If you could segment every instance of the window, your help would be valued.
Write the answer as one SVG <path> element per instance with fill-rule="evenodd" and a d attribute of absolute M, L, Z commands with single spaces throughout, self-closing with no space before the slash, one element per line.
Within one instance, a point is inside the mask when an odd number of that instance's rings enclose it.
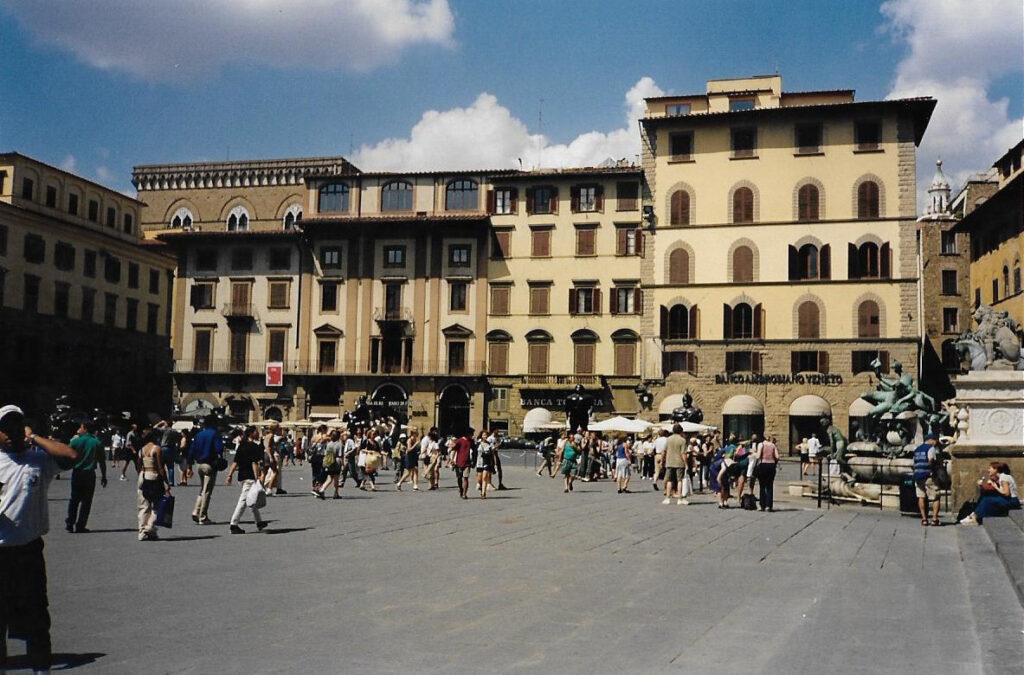
<path fill-rule="evenodd" d="M 343 213 L 350 211 L 349 200 L 350 189 L 348 185 L 344 183 L 330 183 L 319 188 L 318 195 L 318 213 Z"/>
<path fill-rule="evenodd" d="M 138 264 L 133 262 L 128 262 L 128 287 L 132 289 L 139 289 L 139 283 L 140 269 Z"/>
<path fill-rule="evenodd" d="M 943 320 L 943 332 L 950 333 L 955 333 L 959 331 L 958 310 L 959 309 L 947 307 L 942 310 Z"/>
<path fill-rule="evenodd" d="M 445 211 L 475 211 L 479 209 L 478 194 L 479 189 L 478 185 L 475 181 L 467 179 L 461 179 L 450 182 L 446 188 L 445 199 Z"/>
<path fill-rule="evenodd" d="M 830 278 L 831 256 L 831 248 L 829 244 L 824 245 L 819 249 L 816 245 L 808 243 L 798 248 L 789 245 L 789 280 L 803 280 L 826 279 Z"/>
<path fill-rule="evenodd" d="M 325 282 L 321 284 L 321 312 L 334 312 L 338 311 L 338 298 L 339 282 Z"/>
<path fill-rule="evenodd" d="M 739 224 L 754 222 L 754 197 L 753 192 L 750 188 L 744 187 L 739 187 L 733 194 L 733 202 L 732 206 L 733 222 Z"/>
<path fill-rule="evenodd" d="M 671 133 L 669 136 L 669 147 L 670 161 L 691 161 L 693 152 L 693 131 L 683 132 Z"/>
<path fill-rule="evenodd" d="M 195 271 L 216 271 L 218 262 L 216 249 L 198 249 L 196 253 Z"/>
<path fill-rule="evenodd" d="M 811 184 L 807 184 L 800 187 L 798 191 L 798 221 L 818 221 L 820 216 L 819 211 L 820 195 L 817 186 Z"/>
<path fill-rule="evenodd" d="M 614 350 L 613 354 L 614 358 L 613 368 L 615 376 L 628 376 L 636 374 L 636 343 L 631 341 L 616 341 L 614 344 Z"/>
<path fill-rule="evenodd" d="M 873 119 L 875 120 L 860 120 L 855 122 L 854 131 L 854 138 L 856 150 L 863 151 L 871 151 L 880 149 L 881 139 L 881 120 Z"/>
<path fill-rule="evenodd" d="M 850 243 L 848 264 L 849 272 L 849 278 L 853 279 L 864 278 L 891 278 L 891 249 L 889 244 L 885 243 L 880 246 L 872 242 L 867 242 L 858 247 Z"/>
<path fill-rule="evenodd" d="M 54 264 L 57 269 L 63 271 L 70 271 L 74 269 L 75 263 L 75 249 L 73 245 L 65 242 L 59 242 L 55 245 L 54 254 Z"/>
<path fill-rule="evenodd" d="M 496 188 L 493 193 L 493 199 L 494 203 L 492 209 L 493 213 L 500 215 L 507 215 L 517 213 L 518 197 L 518 189 L 505 187 L 503 188 Z"/>
<path fill-rule="evenodd" d="M 1009 269 L 1005 264 L 1002 269 L 1002 277 L 1003 297 L 1007 297 L 1011 294 L 1010 292 Z"/>
<path fill-rule="evenodd" d="M 175 229 L 182 228 L 187 230 L 192 228 L 193 222 L 193 217 L 191 212 L 187 207 L 182 207 L 177 210 L 171 220 L 170 226 Z"/>
<path fill-rule="evenodd" d="M 341 269 L 341 247 L 337 246 L 321 247 L 321 264 L 324 269 Z"/>
<path fill-rule="evenodd" d="M 47 207 L 54 208 L 56 207 L 57 197 L 57 190 L 56 186 L 48 185 L 47 187 L 46 185 L 45 204 Z"/>
<path fill-rule="evenodd" d="M 90 323 L 94 321 L 95 302 L 96 290 L 89 288 L 82 288 L 81 320 Z"/>
<path fill-rule="evenodd" d="M 685 190 L 677 190 L 672 194 L 670 202 L 670 225 L 679 226 L 686 226 L 690 224 L 690 194 Z"/>
<path fill-rule="evenodd" d="M 252 316 L 252 309 L 251 305 L 252 293 L 252 282 L 249 281 L 231 282 L 231 302 L 229 310 L 231 316 Z"/>
<path fill-rule="evenodd" d="M 998 302 L 999 298 L 999 286 L 998 279 L 993 279 L 991 283 L 992 283 L 992 303 Z"/>
<path fill-rule="evenodd" d="M 530 287 L 530 296 L 529 311 L 530 315 L 546 315 L 550 314 L 550 286 L 544 285 L 542 286 L 538 285 Z"/>
<path fill-rule="evenodd" d="M 248 331 L 236 328 L 230 331 L 229 338 L 230 343 L 229 348 L 230 357 L 229 368 L 231 372 L 245 372 L 247 368 Z"/>
<path fill-rule="evenodd" d="M 940 252 L 944 255 L 956 255 L 957 253 L 956 234 L 951 231 L 943 231 L 941 234 L 941 247 Z"/>
<path fill-rule="evenodd" d="M 1015 261 L 1014 265 L 1013 274 L 1013 291 L 1016 295 L 1016 293 L 1021 293 L 1022 291 L 1021 266 L 1019 261 Z"/>
<path fill-rule="evenodd" d="M 85 250 L 83 260 L 83 274 L 89 278 L 96 278 L 97 262 L 97 251 Z"/>
<path fill-rule="evenodd" d="M 881 364 L 881 372 L 889 372 L 889 354 L 887 351 L 873 350 L 858 350 L 852 352 L 852 363 L 851 368 L 854 375 L 861 373 L 873 371 L 873 367 L 872 362 L 876 360 Z"/>
<path fill-rule="evenodd" d="M 110 228 L 116 228 L 116 210 L 112 207 L 108 207 L 106 211 L 106 226 Z"/>
<path fill-rule="evenodd" d="M 134 221 L 133 215 L 129 213 L 125 213 L 123 216 L 123 232 L 127 234 L 132 234 L 133 231 Z"/>
<path fill-rule="evenodd" d="M 333 339 L 320 339 L 318 345 L 318 372 L 323 373 L 331 373 L 335 372 L 337 355 L 337 340 Z"/>
<path fill-rule="evenodd" d="M 230 213 L 227 219 L 227 231 L 231 232 L 238 231 L 247 231 L 249 228 L 249 215 L 244 207 L 236 206 Z"/>
<path fill-rule="evenodd" d="M 27 274 L 24 277 L 23 306 L 23 311 L 30 313 L 37 313 L 39 309 L 40 283 L 42 283 L 39 276 Z"/>
<path fill-rule="evenodd" d="M 548 374 L 549 365 L 549 344 L 546 342 L 530 342 L 528 345 L 528 373 L 532 375 L 543 374 Z"/>
<path fill-rule="evenodd" d="M 696 353 L 692 352 L 664 352 L 662 360 L 663 376 L 667 377 L 671 372 L 686 372 L 695 377 L 698 373 L 698 357 Z"/>
<path fill-rule="evenodd" d="M 252 248 L 244 247 L 246 248 L 233 248 L 231 252 L 231 269 L 237 271 L 253 270 L 253 252 Z"/>
<path fill-rule="evenodd" d="M 272 280 L 268 282 L 268 309 L 288 309 L 290 302 L 290 281 L 286 280 Z"/>
<path fill-rule="evenodd" d="M 639 198 L 639 184 L 634 182 L 619 182 L 616 186 L 616 194 L 617 200 L 616 211 L 633 211 L 637 210 Z"/>
<path fill-rule="evenodd" d="M 820 332 L 820 311 L 818 306 L 815 302 L 809 301 L 805 301 L 798 306 L 798 333 L 797 337 L 800 339 L 817 339 L 821 337 Z"/>
<path fill-rule="evenodd" d="M 791 352 L 791 369 L 793 373 L 809 372 L 822 373 L 828 373 L 828 356 L 827 352 L 819 351 L 811 351 L 795 351 Z"/>
<path fill-rule="evenodd" d="M 68 196 L 68 210 L 68 214 L 77 216 L 79 209 L 79 196 L 71 192 Z"/>
<path fill-rule="evenodd" d="M 723 304 L 723 334 L 726 339 L 746 339 L 763 338 L 763 310 L 761 304 L 753 306 L 747 303 L 740 303 L 733 307 L 727 304 Z"/>
<path fill-rule="evenodd" d="M 596 255 L 596 229 L 592 227 L 576 227 L 576 256 L 592 256 Z"/>
<path fill-rule="evenodd" d="M 119 259 L 111 255 L 107 255 L 104 264 L 104 279 L 111 284 L 116 284 L 120 283 L 121 275 L 121 263 Z"/>
<path fill-rule="evenodd" d="M 508 342 L 488 342 L 488 373 L 495 375 L 503 375 L 508 374 L 508 356 L 509 346 Z M 503 389 L 507 395 L 507 389 Z M 494 390 L 496 394 L 497 389 Z"/>
<path fill-rule="evenodd" d="M 283 228 L 287 231 L 294 230 L 297 223 L 301 222 L 302 216 L 302 211 L 297 205 L 293 205 L 284 216 L 283 223 Z"/>
<path fill-rule="evenodd" d="M 406 246 L 385 246 L 383 250 L 384 262 L 384 267 L 405 267 Z"/>
<path fill-rule="evenodd" d="M 22 190 L 21 195 L 23 199 L 32 200 L 34 193 L 34 182 L 32 179 L 25 177 L 27 178 L 23 178 L 22 185 Z"/>
<path fill-rule="evenodd" d="M 98 222 L 99 214 L 99 202 L 96 200 L 89 200 L 88 205 L 88 220 L 94 222 Z"/>
<path fill-rule="evenodd" d="M 466 343 L 463 341 L 452 341 L 448 343 L 448 374 L 457 374 L 464 373 L 466 369 Z"/>
<path fill-rule="evenodd" d="M 690 259 L 688 251 L 682 248 L 677 248 L 670 253 L 669 258 L 668 283 L 677 285 L 689 283 L 690 276 L 689 272 L 690 264 Z"/>
<path fill-rule="evenodd" d="M 858 338 L 876 338 L 880 337 L 880 313 L 878 304 L 872 300 L 864 300 L 858 307 Z"/>
<path fill-rule="evenodd" d="M 551 228 L 533 228 L 531 231 L 531 257 L 551 257 Z"/>
<path fill-rule="evenodd" d="M 956 270 L 942 270 L 941 275 L 941 291 L 943 295 L 957 295 L 958 291 L 957 274 Z"/>
<path fill-rule="evenodd" d="M 642 310 L 642 293 L 641 289 L 631 286 L 621 286 L 613 289 L 610 301 L 610 313 L 615 314 L 639 314 Z"/>
<path fill-rule="evenodd" d="M 449 245 L 449 265 L 452 267 L 470 267 L 471 247 L 467 244 Z"/>
<path fill-rule="evenodd" d="M 616 227 L 616 255 L 639 255 L 642 251 L 642 235 L 638 227 L 632 226 Z"/>
<path fill-rule="evenodd" d="M 126 301 L 126 323 L 125 327 L 128 331 L 135 332 L 138 326 L 138 306 L 139 302 L 137 299 L 129 298 Z"/>
<path fill-rule="evenodd" d="M 864 181 L 858 186 L 857 199 L 857 219 L 879 218 L 879 185 L 873 181 Z"/>
<path fill-rule="evenodd" d="M 510 301 L 511 287 L 506 285 L 492 285 L 490 288 L 490 314 L 497 316 L 505 316 L 509 314 L 510 310 Z"/>
<path fill-rule="evenodd" d="M 467 292 L 468 284 L 465 282 L 450 282 L 450 298 L 449 309 L 453 312 L 465 312 L 467 309 Z"/>
<path fill-rule="evenodd" d="M 682 104 L 670 104 L 666 106 L 666 115 L 683 115 L 690 114 L 691 110 L 691 103 L 684 103 Z"/>
<path fill-rule="evenodd" d="M 205 372 L 210 371 L 211 361 L 213 330 L 204 328 L 195 330 L 193 369 L 198 372 Z"/>
<path fill-rule="evenodd" d="M 751 98 L 730 98 L 729 103 L 729 111 L 736 111 L 753 110 L 755 107 L 755 99 Z"/>
<path fill-rule="evenodd" d="M 574 341 L 574 374 L 581 375 L 593 375 L 595 371 L 595 360 L 596 344 L 591 341 Z"/>
<path fill-rule="evenodd" d="M 116 327 L 117 319 L 117 295 L 112 293 L 105 293 L 104 314 L 104 325 L 108 327 Z"/>
<path fill-rule="evenodd" d="M 158 333 L 159 309 L 159 305 L 155 303 L 147 303 L 146 330 L 148 334 L 154 335 Z"/>
<path fill-rule="evenodd" d="M 269 268 L 273 270 L 286 270 L 291 268 L 291 249 L 286 247 L 275 247 L 270 249 L 269 254 Z"/>
<path fill-rule="evenodd" d="M 574 186 L 571 191 L 571 210 L 574 212 L 593 212 L 603 210 L 603 188 L 600 186 L 588 185 L 590 186 Z"/>
<path fill-rule="evenodd" d="M 557 206 L 558 194 L 556 188 L 548 186 L 531 188 L 527 190 L 527 214 L 550 214 L 557 213 Z"/>
<path fill-rule="evenodd" d="M 23 255 L 26 262 L 37 264 L 41 264 L 45 262 L 46 245 L 44 240 L 41 236 L 34 234 L 26 234 L 24 238 Z"/>
<path fill-rule="evenodd" d="M 494 230 L 491 234 L 491 258 L 495 260 L 502 260 L 508 258 L 510 255 L 511 230 Z"/>
<path fill-rule="evenodd" d="M 754 281 L 754 261 L 753 250 L 748 246 L 742 245 L 735 248 L 732 255 L 733 271 L 733 277 L 732 281 L 736 283 L 750 283 Z"/>
<path fill-rule="evenodd" d="M 728 351 L 725 355 L 725 369 L 727 373 L 742 372 L 760 372 L 760 353 L 748 351 Z"/>
<path fill-rule="evenodd" d="M 755 127 L 740 127 L 731 129 L 731 146 L 733 158 L 747 158 L 756 156 L 757 132 Z"/>
<path fill-rule="evenodd" d="M 689 309 L 680 303 L 669 308 L 661 307 L 661 335 L 663 339 L 698 339 L 699 311 L 695 305 Z"/>
<path fill-rule="evenodd" d="M 384 283 L 385 307 L 386 318 L 393 319 L 400 318 L 402 309 L 402 283 Z"/>
<path fill-rule="evenodd" d="M 268 331 L 268 340 L 267 338 L 268 347 L 267 360 L 280 362 L 284 360 L 286 347 L 287 333 L 287 328 L 270 328 Z"/>
<path fill-rule="evenodd" d="M 190 304 L 194 310 L 213 309 L 215 305 L 215 297 L 216 283 L 211 281 L 195 281 L 191 290 Z"/>
<path fill-rule="evenodd" d="M 795 143 L 798 154 L 816 154 L 821 152 L 822 140 L 823 132 L 821 123 L 802 123 L 795 126 Z"/>
<path fill-rule="evenodd" d="M 974 307 L 976 308 L 980 306 L 982 301 L 981 292 L 981 288 L 974 288 Z"/>
<path fill-rule="evenodd" d="M 413 187 L 410 183 L 403 181 L 393 181 L 384 185 L 381 190 L 381 211 L 385 212 L 402 211 L 411 211 L 413 206 Z"/>
<path fill-rule="evenodd" d="M 569 290 L 569 313 L 580 315 L 599 314 L 601 306 L 601 297 L 600 290 L 594 287 L 585 286 L 573 288 Z"/>
<path fill-rule="evenodd" d="M 54 282 L 54 316 L 67 317 L 69 313 L 69 307 L 70 285 L 64 282 Z"/>

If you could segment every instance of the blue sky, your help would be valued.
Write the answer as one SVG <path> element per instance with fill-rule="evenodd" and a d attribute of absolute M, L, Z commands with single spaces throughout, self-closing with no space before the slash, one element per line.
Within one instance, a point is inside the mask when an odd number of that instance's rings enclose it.
<path fill-rule="evenodd" d="M 1024 20 L 1020 0 L 895 0 L 885 3 L 818 0 L 617 1 L 547 0 L 304 0 L 179 0 L 156 3 L 116 0 L 70 3 L 59 0 L 6 0 L 0 8 L 0 150 L 16 150 L 130 193 L 130 171 L 135 164 L 343 154 L 365 169 L 482 168 L 543 165 L 593 165 L 610 156 L 632 158 L 638 150 L 635 119 L 641 97 L 666 92 L 701 92 L 707 79 L 781 72 L 785 89 L 855 88 L 858 100 L 910 95 L 934 95 L 940 102 L 920 153 L 920 177 L 929 179 L 934 158 L 940 155 L 954 180 L 984 168 L 1021 137 L 1024 108 Z"/>

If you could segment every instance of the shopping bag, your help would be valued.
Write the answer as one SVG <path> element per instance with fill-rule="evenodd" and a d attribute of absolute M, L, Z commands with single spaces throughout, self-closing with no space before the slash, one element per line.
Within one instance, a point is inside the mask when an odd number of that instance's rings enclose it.
<path fill-rule="evenodd" d="M 267 502 L 266 492 L 263 485 L 258 481 L 254 481 L 246 496 L 246 503 L 249 508 L 254 508 L 259 509 L 265 507 Z"/>
<path fill-rule="evenodd" d="M 159 500 L 157 504 L 156 515 L 156 526 L 170 528 L 172 527 L 175 499 L 173 495 L 164 494 Z"/>
<path fill-rule="evenodd" d="M 689 475 L 684 475 L 680 492 L 681 497 L 684 498 L 694 493 L 693 491 L 691 479 Z"/>

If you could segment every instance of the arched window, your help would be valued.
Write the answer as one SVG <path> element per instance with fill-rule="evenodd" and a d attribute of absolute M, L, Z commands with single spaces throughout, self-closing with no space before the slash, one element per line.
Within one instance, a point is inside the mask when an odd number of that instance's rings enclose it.
<path fill-rule="evenodd" d="M 249 228 L 249 215 L 245 208 L 241 206 L 236 206 L 231 211 L 227 219 L 227 231 L 231 232 L 236 231 L 247 231 Z"/>
<path fill-rule="evenodd" d="M 806 244 L 798 249 L 798 269 L 801 279 L 818 279 L 820 275 L 819 272 L 819 252 L 817 246 L 810 244 Z"/>
<path fill-rule="evenodd" d="M 689 310 L 680 303 L 671 307 L 668 314 L 668 324 L 667 337 L 670 339 L 685 339 L 690 337 L 689 314 Z"/>
<path fill-rule="evenodd" d="M 170 226 L 173 228 L 191 229 L 194 221 L 191 211 L 186 207 L 181 207 L 176 211 L 171 220 Z"/>
<path fill-rule="evenodd" d="M 879 185 L 873 181 L 865 181 L 858 186 L 857 201 L 857 217 L 860 219 L 875 218 L 879 217 Z"/>
<path fill-rule="evenodd" d="M 739 187 L 733 194 L 733 223 L 752 223 L 754 219 L 754 198 L 753 191 L 747 187 Z"/>
<path fill-rule="evenodd" d="M 461 179 L 450 182 L 446 188 L 445 205 L 445 211 L 473 211 L 478 209 L 478 185 L 475 181 L 468 179 Z"/>
<path fill-rule="evenodd" d="M 1002 271 L 1003 297 L 1007 297 L 1011 294 L 1010 287 L 1010 277 L 1008 265 L 1004 265 Z"/>
<path fill-rule="evenodd" d="M 733 271 L 733 282 L 744 283 L 748 283 L 753 282 L 754 278 L 753 270 L 754 266 L 753 251 L 749 246 L 741 245 L 734 250 L 732 255 Z"/>
<path fill-rule="evenodd" d="M 820 311 L 818 306 L 815 302 L 809 301 L 805 301 L 798 306 L 798 338 L 803 339 L 816 339 L 820 337 Z"/>
<path fill-rule="evenodd" d="M 669 284 L 687 284 L 689 281 L 689 254 L 684 248 L 677 248 L 670 253 L 669 258 Z"/>
<path fill-rule="evenodd" d="M 574 346 L 574 374 L 579 375 L 591 375 L 595 374 L 596 361 L 596 345 L 598 338 L 594 332 L 587 329 L 581 329 L 574 332 L 571 336 Z"/>
<path fill-rule="evenodd" d="M 348 212 L 350 208 L 349 201 L 350 193 L 350 189 L 348 185 L 344 183 L 332 183 L 321 186 L 318 192 L 318 213 L 341 213 Z"/>
<path fill-rule="evenodd" d="M 876 338 L 880 337 L 880 313 L 878 304 L 873 300 L 864 300 L 858 307 L 858 338 Z"/>
<path fill-rule="evenodd" d="M 1021 293 L 1022 291 L 1021 265 L 1019 259 L 1014 262 L 1013 277 L 1013 289 L 1014 293 Z"/>
<path fill-rule="evenodd" d="M 816 185 L 810 184 L 806 184 L 801 187 L 798 192 L 798 220 L 803 221 L 814 221 L 819 220 L 819 191 Z"/>
<path fill-rule="evenodd" d="M 528 374 L 547 374 L 549 366 L 549 349 L 552 338 L 550 334 L 541 329 L 535 329 L 526 334 L 526 338 L 528 345 Z"/>
<path fill-rule="evenodd" d="M 411 211 L 413 204 L 413 188 L 410 183 L 403 181 L 393 181 L 384 185 L 381 190 L 381 211 Z"/>
<path fill-rule="evenodd" d="M 680 189 L 673 193 L 671 197 L 671 203 L 670 224 L 673 225 L 685 226 L 690 224 L 690 194 L 685 190 Z"/>
<path fill-rule="evenodd" d="M 286 213 L 283 220 L 283 225 L 285 230 L 291 230 L 295 227 L 297 223 L 301 222 L 302 216 L 302 208 L 297 204 L 292 204 Z"/>
<path fill-rule="evenodd" d="M 879 246 L 872 242 L 866 242 L 860 246 L 857 252 L 857 267 L 860 278 L 878 278 L 880 274 Z"/>
<path fill-rule="evenodd" d="M 754 310 L 748 303 L 740 303 L 732 308 L 732 334 L 727 337 L 738 339 L 748 339 L 754 337 L 754 325 L 753 327 Z"/>

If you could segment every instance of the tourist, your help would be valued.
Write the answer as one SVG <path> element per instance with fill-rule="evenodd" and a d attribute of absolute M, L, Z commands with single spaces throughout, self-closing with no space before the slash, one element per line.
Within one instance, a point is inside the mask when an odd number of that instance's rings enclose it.
<path fill-rule="evenodd" d="M 492 430 L 488 439 L 494 451 L 493 457 L 494 465 L 494 469 L 493 473 L 497 475 L 498 481 L 497 490 L 504 491 L 508 489 L 503 482 L 503 472 L 501 455 L 500 450 L 500 442 L 498 441 L 497 430 Z"/>
<path fill-rule="evenodd" d="M 72 469 L 70 494 L 66 522 L 67 532 L 85 533 L 89 531 L 87 526 L 96 485 L 96 467 L 99 466 L 101 473 L 101 487 L 106 488 L 107 482 L 105 454 L 100 440 L 94 435 L 95 423 L 89 420 L 80 426 L 76 437 L 71 440 L 70 447 L 77 452 L 79 459 Z"/>
<path fill-rule="evenodd" d="M 313 495 L 319 499 L 324 500 L 327 487 L 333 487 L 333 499 L 340 499 L 338 479 L 342 471 L 344 448 L 341 438 L 341 434 L 338 429 L 332 429 L 326 441 L 321 440 L 318 444 L 322 447 L 321 468 L 321 475 L 323 479 L 313 490 Z"/>
<path fill-rule="evenodd" d="M 365 490 L 368 482 L 372 491 L 376 491 L 376 476 L 381 460 L 381 448 L 376 428 L 371 427 L 368 431 L 366 435 L 358 458 L 357 465 L 363 472 L 360 489 Z"/>
<path fill-rule="evenodd" d="M 347 478 L 351 477 L 355 483 L 355 487 L 361 487 L 362 483 L 357 463 L 357 458 L 363 442 L 363 429 L 357 426 L 352 435 L 343 434 L 342 438 L 344 450 L 340 487 L 344 487 Z"/>
<path fill-rule="evenodd" d="M 817 473 L 821 476 L 821 460 L 820 453 L 822 445 L 816 433 L 812 433 L 810 438 L 806 440 L 806 445 L 809 465 L 812 465 Z"/>
<path fill-rule="evenodd" d="M 615 445 L 615 477 L 618 494 L 627 493 L 630 477 L 630 470 L 632 458 L 627 440 L 624 435 L 620 435 Z"/>
<path fill-rule="evenodd" d="M 994 461 L 989 464 L 987 477 L 978 481 L 981 494 L 974 512 L 959 522 L 964 525 L 970 525 L 981 524 L 986 517 L 1006 516 L 1010 510 L 1016 510 L 1021 508 L 1017 485 L 1007 464 Z"/>
<path fill-rule="evenodd" d="M 451 455 L 451 463 L 455 472 L 461 499 L 467 499 L 469 483 L 468 471 L 471 465 L 471 458 L 473 447 L 471 439 L 473 434 L 473 429 L 470 428 L 456 439 L 453 443 Z"/>
<path fill-rule="evenodd" d="M 265 450 L 266 460 L 269 469 L 264 479 L 264 484 L 269 494 L 283 495 L 288 493 L 283 489 L 283 472 L 284 462 L 289 451 L 287 439 L 282 433 L 280 425 L 275 420 L 267 430 Z"/>
<path fill-rule="evenodd" d="M 548 435 L 541 443 L 539 450 L 543 462 L 536 474 L 539 478 L 546 469 L 550 478 L 554 476 L 554 461 L 556 454 L 556 448 L 557 442 L 553 435 Z"/>
<path fill-rule="evenodd" d="M 162 435 L 160 431 L 146 429 L 142 437 L 143 446 L 139 452 L 140 466 L 138 481 L 138 541 L 153 541 L 158 539 L 156 528 L 156 514 L 159 501 L 165 494 L 171 494 L 171 487 L 166 470 L 163 464 L 159 442 Z"/>
<path fill-rule="evenodd" d="M 581 434 L 577 434 L 570 439 L 566 439 L 559 456 L 560 466 L 560 472 L 564 480 L 564 492 L 568 493 L 573 490 L 573 484 L 575 477 L 576 461 L 579 453 L 577 447 L 582 444 L 583 438 Z"/>
<path fill-rule="evenodd" d="M 439 483 L 440 465 L 441 457 L 439 439 L 439 433 L 436 427 L 432 427 L 423 439 L 421 443 L 420 455 L 425 465 L 425 472 L 424 476 L 427 481 L 429 486 L 428 490 L 435 490 L 439 489 Z"/>
<path fill-rule="evenodd" d="M 160 444 L 161 450 L 161 460 L 167 472 L 170 485 L 174 485 L 175 481 L 175 467 L 178 460 L 182 436 L 181 433 L 165 420 L 163 420 L 153 427 L 161 432 Z"/>
<path fill-rule="evenodd" d="M 728 502 L 730 495 L 731 467 L 735 464 L 733 456 L 737 446 L 737 440 L 735 434 L 730 434 L 726 444 L 716 455 L 712 468 L 712 474 L 714 478 L 713 488 L 718 494 L 718 508 L 728 508 Z"/>
<path fill-rule="evenodd" d="M 807 476 L 810 469 L 810 460 L 808 452 L 808 440 L 805 436 L 796 446 L 796 451 L 799 455 L 801 464 L 801 477 Z"/>
<path fill-rule="evenodd" d="M 399 480 L 396 484 L 396 489 L 401 491 L 401 486 L 407 479 L 412 482 L 414 491 L 419 491 L 418 481 L 419 477 L 419 460 L 420 444 L 417 430 L 412 429 L 407 440 L 405 434 L 401 434 L 399 438 L 400 442 L 405 448 L 402 460 L 403 471 Z"/>
<path fill-rule="evenodd" d="M 326 425 L 321 424 L 317 429 L 315 433 L 308 443 L 305 452 L 309 462 L 311 474 L 312 487 L 314 494 L 326 480 L 326 474 L 324 470 L 324 462 L 326 445 L 331 439 Z M 339 459 L 340 455 L 335 457 L 335 461 Z"/>
<path fill-rule="evenodd" d="M 662 428 L 659 433 L 658 438 L 654 441 L 655 461 L 655 477 L 652 485 L 654 491 L 659 491 L 658 481 L 663 479 L 665 471 L 664 468 L 664 454 L 669 434 L 668 429 Z"/>
<path fill-rule="evenodd" d="M 48 532 L 48 489 L 53 479 L 61 469 L 58 463 L 70 464 L 79 460 L 76 450 L 62 443 L 35 435 L 25 423 L 23 412 L 17 406 L 7 405 L 0 408 L 0 482 L 3 486 L 3 498 L 0 502 L 0 672 L 7 668 L 7 638 L 9 628 L 25 638 L 27 663 L 35 672 L 48 672 L 51 665 L 50 615 L 48 610 L 47 579 L 42 536 Z"/>
<path fill-rule="evenodd" d="M 217 468 L 223 460 L 223 442 L 217 431 L 217 419 L 213 414 L 205 419 L 204 428 L 196 434 L 189 449 L 186 479 L 194 475 L 193 465 L 197 465 L 201 484 L 192 514 L 192 520 L 204 526 L 209 523 L 208 512 L 210 501 L 216 480 Z"/>
<path fill-rule="evenodd" d="M 932 506 L 932 514 L 931 524 L 936 526 L 940 525 L 939 514 L 940 503 L 938 497 L 939 489 L 933 478 L 933 466 L 937 459 L 936 445 L 939 437 L 935 434 L 927 434 L 924 442 L 915 448 L 913 456 L 913 474 L 922 526 L 927 526 L 929 523 L 926 506 L 926 500 L 930 501 Z"/>
<path fill-rule="evenodd" d="M 779 455 L 775 437 L 773 436 L 761 444 L 757 466 L 757 481 L 759 486 L 760 510 L 764 511 L 773 512 L 774 494 L 774 482 L 778 469 Z"/>
<path fill-rule="evenodd" d="M 477 476 L 478 491 L 482 499 L 486 499 L 488 489 L 490 486 L 491 474 L 494 472 L 495 466 L 494 460 L 497 453 L 493 443 L 493 436 L 488 437 L 484 431 L 481 431 L 478 437 L 476 447 L 476 458 L 475 465 Z"/>
<path fill-rule="evenodd" d="M 673 425 L 672 434 L 667 437 L 664 458 L 665 475 L 664 482 L 664 497 L 662 504 L 667 505 L 671 503 L 671 499 L 674 495 L 677 500 L 677 505 L 686 505 L 690 503 L 682 497 L 681 488 L 686 469 L 686 441 L 682 434 L 682 427 L 678 423 Z"/>
<path fill-rule="evenodd" d="M 751 439 L 747 463 L 745 470 L 745 486 L 753 496 L 756 480 L 756 472 L 763 444 L 758 434 L 753 434 Z"/>
<path fill-rule="evenodd" d="M 249 507 L 248 498 L 253 490 L 263 489 L 259 486 L 258 479 L 260 471 L 260 462 L 263 454 L 260 444 L 260 434 L 257 427 L 251 425 L 246 428 L 241 442 L 227 473 L 226 484 L 231 486 L 233 476 L 237 470 L 241 491 L 230 521 L 230 531 L 233 535 L 246 533 L 240 526 L 240 519 L 247 507 L 251 509 L 256 527 L 260 532 L 268 525 L 261 517 L 258 504 Z"/>
<path fill-rule="evenodd" d="M 654 456 L 655 454 L 653 436 L 649 432 L 640 445 L 640 452 L 641 474 L 642 480 L 654 481 Z"/>

